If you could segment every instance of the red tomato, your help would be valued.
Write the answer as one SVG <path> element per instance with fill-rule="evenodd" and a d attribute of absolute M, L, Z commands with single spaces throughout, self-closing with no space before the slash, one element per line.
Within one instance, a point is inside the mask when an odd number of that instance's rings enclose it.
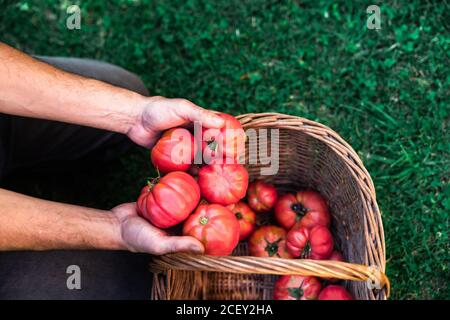
<path fill-rule="evenodd" d="M 329 230 L 323 226 L 317 226 L 309 230 L 307 227 L 295 227 L 288 232 L 286 240 L 286 248 L 293 257 L 299 257 L 308 259 L 323 260 L 328 258 L 332 252 L 334 244 L 332 236 Z"/>
<path fill-rule="evenodd" d="M 151 152 L 151 160 L 154 166 L 162 173 L 168 173 L 174 171 L 187 171 L 190 167 L 193 161 L 194 155 L 196 150 L 193 135 L 188 130 L 181 128 L 174 128 L 165 132 L 153 148 Z"/>
<path fill-rule="evenodd" d="M 320 293 L 318 297 L 319 300 L 354 300 L 353 296 L 343 287 L 339 285 L 330 285 L 326 287 L 320 292 Z"/>
<path fill-rule="evenodd" d="M 186 173 L 178 171 L 170 173 L 159 179 L 155 179 L 154 182 L 143 188 L 137 202 L 137 210 L 139 215 L 150 221 L 155 226 L 161 228 L 169 228 L 185 220 L 196 207 L 200 199 L 200 189 L 195 179 Z"/>
<path fill-rule="evenodd" d="M 198 181 L 201 191 L 202 196 L 209 202 L 224 205 L 224 206 L 236 203 L 240 200 L 245 197 L 248 185 L 248 172 L 242 165 L 236 164 L 215 164 L 203 166 L 199 171 L 198 176 Z"/>
<path fill-rule="evenodd" d="M 322 287 L 320 281 L 315 277 L 307 277 L 291 275 L 284 275 L 279 278 L 275 283 L 274 292 L 274 300 L 315 300 L 317 299 Z"/>
<path fill-rule="evenodd" d="M 238 120 L 234 117 L 228 114 L 222 113 L 217 114 L 226 122 L 223 127 L 219 129 L 211 128 L 203 128 L 202 133 L 202 148 L 204 161 L 208 164 L 210 164 L 212 160 L 219 160 L 222 162 L 216 162 L 221 164 L 224 159 L 229 163 L 236 163 L 237 159 L 244 153 L 245 149 L 246 134 Z"/>
<path fill-rule="evenodd" d="M 227 208 L 217 204 L 201 204 L 196 210 L 185 222 L 183 228 L 183 235 L 192 236 L 202 242 L 205 248 L 205 254 L 217 256 L 230 255 L 239 241 L 239 222 L 233 213 Z"/>
<path fill-rule="evenodd" d="M 240 235 L 239 240 L 241 241 L 247 238 L 251 234 L 254 229 L 256 221 L 256 215 L 246 203 L 241 201 L 237 203 L 229 205 L 226 207 L 234 213 L 239 222 L 240 228 Z"/>
<path fill-rule="evenodd" d="M 271 225 L 266 225 L 268 226 L 263 226 L 254 231 L 250 238 L 248 242 L 249 250 L 250 255 L 260 257 L 268 257 L 289 258 L 293 258 L 286 249 L 286 231 L 279 227 Z"/>
<path fill-rule="evenodd" d="M 296 222 L 300 221 L 301 225 L 308 228 L 311 228 L 317 225 L 321 225 L 329 227 L 330 223 L 330 217 L 327 205 L 325 201 L 320 194 L 314 191 L 306 190 L 308 191 L 300 191 L 295 194 L 288 194 L 281 196 L 275 206 L 275 217 L 278 223 L 283 227 L 288 230 L 292 228 Z"/>
<path fill-rule="evenodd" d="M 339 251 L 334 250 L 328 258 L 328 260 L 337 261 L 344 261 L 344 259 L 342 255 Z M 332 283 L 334 283 L 338 281 L 338 279 L 334 278 L 328 278 L 325 280 L 327 280 Z"/>
<path fill-rule="evenodd" d="M 249 185 L 248 192 L 248 203 L 252 209 L 259 213 L 264 212 L 270 211 L 276 203 L 277 197 L 277 192 L 275 188 L 272 184 L 266 183 L 262 181 L 257 181 Z"/>

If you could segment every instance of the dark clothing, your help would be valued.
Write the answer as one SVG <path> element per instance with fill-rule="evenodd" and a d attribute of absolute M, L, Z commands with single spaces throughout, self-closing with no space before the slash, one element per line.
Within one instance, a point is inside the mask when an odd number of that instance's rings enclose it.
<path fill-rule="evenodd" d="M 151 274 L 148 270 L 149 255 L 114 251 L 82 251 L 63 250 L 42 252 L 0 252 L 0 299 L 146 299 L 150 298 L 151 282 Z M 19 172 L 23 175 L 29 172 L 52 172 L 73 170 L 74 166 L 81 162 L 91 162 L 102 163 L 114 159 L 128 150 L 131 145 L 126 136 L 97 129 L 51 121 L 13 116 L 0 114 L 0 178 Z M 97 79 L 147 95 L 148 91 L 137 76 L 114 65 L 86 59 L 42 57 L 37 58 L 66 71 Z M 65 272 L 70 265 L 78 265 L 81 271 L 81 290 L 68 290 L 66 283 L 67 279 L 70 275 Z"/>
<path fill-rule="evenodd" d="M 150 299 L 152 276 L 148 269 L 149 255 L 115 251 L 76 251 L 65 250 L 61 251 L 29 252 L 9 252 L 0 254 L 0 299 L 130 299 Z M 66 283 L 72 272 L 66 274 L 67 268 L 72 265 L 79 266 L 81 273 L 80 282 L 82 290 L 69 290 Z"/>

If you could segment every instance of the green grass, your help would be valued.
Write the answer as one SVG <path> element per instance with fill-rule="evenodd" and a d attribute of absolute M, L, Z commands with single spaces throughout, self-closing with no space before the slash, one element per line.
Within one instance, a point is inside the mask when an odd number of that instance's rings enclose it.
<path fill-rule="evenodd" d="M 37 54 L 91 57 L 108 61 L 125 67 L 141 76 L 152 94 L 187 98 L 205 107 L 226 111 L 233 114 L 274 111 L 301 116 L 326 124 L 341 134 L 358 152 L 372 176 L 377 189 L 378 202 L 383 212 L 387 246 L 387 272 L 393 285 L 392 297 L 403 299 L 450 298 L 449 284 L 450 142 L 449 128 L 450 120 L 450 5 L 448 1 L 432 2 L 418 1 L 291 1 L 247 0 L 211 1 L 202 0 L 112 1 L 90 0 L 79 1 L 82 9 L 82 30 L 70 31 L 65 28 L 65 9 L 71 1 L 0 1 L 0 39 L 27 52 Z M 137 152 L 123 160 L 120 173 L 110 174 L 103 194 L 96 204 L 106 206 L 134 199 L 143 168 L 150 169 L 144 152 Z M 367 30 L 365 9 L 372 3 L 380 3 L 382 30 Z"/>

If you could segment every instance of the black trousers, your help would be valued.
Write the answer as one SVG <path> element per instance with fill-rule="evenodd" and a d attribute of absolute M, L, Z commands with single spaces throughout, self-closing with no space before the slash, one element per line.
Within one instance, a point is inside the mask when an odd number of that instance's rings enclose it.
<path fill-rule="evenodd" d="M 151 282 L 151 275 L 148 269 L 149 255 L 115 251 L 91 251 L 59 250 L 57 251 L 36 252 L 26 251 L 0 253 L 0 299 L 146 299 L 150 298 Z M 72 171 L 79 163 L 107 163 L 127 151 L 131 145 L 127 137 L 117 134 L 96 129 L 52 121 L 12 116 L 0 114 L 0 179 L 6 180 L 18 172 L 23 176 L 30 172 Z M 135 75 L 119 67 L 107 63 L 86 59 L 49 57 L 36 57 L 39 59 L 66 71 L 97 79 L 147 95 L 148 92 L 141 80 Z M 66 283 L 69 276 L 66 272 L 69 265 L 78 265 L 82 274 L 80 278 L 81 290 L 69 290 Z"/>

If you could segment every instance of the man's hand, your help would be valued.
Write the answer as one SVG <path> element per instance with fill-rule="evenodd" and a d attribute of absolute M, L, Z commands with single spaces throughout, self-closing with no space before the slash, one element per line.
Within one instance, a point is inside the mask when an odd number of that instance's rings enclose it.
<path fill-rule="evenodd" d="M 131 140 L 140 145 L 148 148 L 152 147 L 160 135 L 162 131 L 175 127 L 184 125 L 193 121 L 201 122 L 202 126 L 209 128 L 220 128 L 224 125 L 224 121 L 213 112 L 202 108 L 185 99 L 170 99 L 158 96 L 145 98 L 140 109 L 136 122 L 130 129 L 127 134 Z"/>
<path fill-rule="evenodd" d="M 212 112 L 201 108 L 184 99 L 169 99 L 157 96 L 153 97 L 145 97 L 137 93 L 102 82 L 62 71 L 42 62 L 36 60 L 0 42 L 0 91 L 2 95 L 0 102 L 0 112 L 8 114 L 52 120 L 88 126 L 115 132 L 126 134 L 136 143 L 145 147 L 151 147 L 159 136 L 161 131 L 195 121 L 201 121 L 203 126 L 210 128 L 219 128 L 223 126 L 223 120 Z"/>
<path fill-rule="evenodd" d="M 145 97 L 125 89 L 116 87 L 103 82 L 68 73 L 36 60 L 0 42 L 0 113 L 53 120 L 87 126 L 127 134 L 131 140 L 142 146 L 151 148 L 162 131 L 196 121 L 209 128 L 219 128 L 223 126 L 223 120 L 212 112 L 201 108 L 184 99 L 168 99 L 161 97 Z M 138 216 L 133 205 L 129 204 L 116 207 L 112 212 L 68 205 L 35 199 L 0 189 L 0 250 L 21 250 L 80 249 L 123 249 L 160 254 L 177 251 L 203 252 L 203 245 L 197 240 L 190 237 L 170 237 Z"/>
<path fill-rule="evenodd" d="M 193 237 L 181 236 L 169 236 L 163 231 L 156 228 L 137 214 L 134 203 L 122 204 L 108 211 L 83 207 L 43 200 L 0 189 L 0 251 L 19 250 L 86 249 L 128 250 L 136 252 L 144 252 L 159 255 L 174 252 L 180 252 L 203 253 L 204 249 L 202 243 Z"/>
<path fill-rule="evenodd" d="M 125 247 L 129 250 L 135 252 L 144 252 L 157 255 L 178 252 L 189 252 L 199 254 L 203 253 L 204 248 L 201 242 L 193 237 L 185 236 L 169 236 L 163 231 L 155 227 L 139 216 L 136 211 L 135 203 L 129 203 L 116 206 L 111 211 L 119 220 L 121 236 Z"/>

